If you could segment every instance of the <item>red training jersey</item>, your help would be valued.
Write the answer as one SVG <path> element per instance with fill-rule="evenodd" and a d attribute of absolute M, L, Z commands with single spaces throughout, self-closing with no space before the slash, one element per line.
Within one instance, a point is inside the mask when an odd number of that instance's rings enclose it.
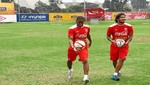
<path fill-rule="evenodd" d="M 87 36 L 90 32 L 90 27 L 88 25 L 84 25 L 80 28 L 76 26 L 78 25 L 74 25 L 70 27 L 68 31 L 68 36 L 73 36 L 73 41 L 75 42 L 77 40 L 86 40 Z"/>
<path fill-rule="evenodd" d="M 116 23 L 114 24 L 113 24 L 109 26 L 107 31 L 107 35 L 111 35 L 113 40 L 115 40 L 119 38 L 120 39 L 124 39 L 126 41 L 131 33 L 132 34 L 133 34 L 133 30 L 132 25 L 125 23 L 123 25 L 119 25 Z"/>

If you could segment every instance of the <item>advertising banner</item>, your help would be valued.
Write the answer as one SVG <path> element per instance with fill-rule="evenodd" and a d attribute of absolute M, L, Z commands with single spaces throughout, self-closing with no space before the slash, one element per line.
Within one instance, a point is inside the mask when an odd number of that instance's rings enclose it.
<path fill-rule="evenodd" d="M 37 22 L 46 21 L 50 21 L 48 20 L 49 18 L 48 14 L 17 14 L 17 21 L 20 22 Z"/>
<path fill-rule="evenodd" d="M 87 20 L 94 19 L 98 19 L 103 20 L 104 19 L 104 15 L 105 11 L 103 9 L 99 8 L 89 8 L 84 10 L 86 10 L 86 16 Z"/>
<path fill-rule="evenodd" d="M 127 19 L 146 19 L 148 16 L 148 12 L 122 12 L 125 13 Z M 121 12 L 112 12 L 112 20 L 114 20 L 116 15 Z"/>
<path fill-rule="evenodd" d="M 49 21 L 67 21 L 74 20 L 78 17 L 76 16 L 83 16 L 83 13 L 49 13 Z"/>
<path fill-rule="evenodd" d="M 0 14 L 4 14 L 2 15 L 7 14 L 15 14 L 14 7 L 14 3 L 0 3 Z"/>
<path fill-rule="evenodd" d="M 17 22 L 17 20 L 16 15 L 0 15 L 0 22 Z"/>
<path fill-rule="evenodd" d="M 112 12 L 112 20 L 115 20 L 116 15 L 121 12 Z"/>
<path fill-rule="evenodd" d="M 112 20 L 112 12 L 105 12 L 105 20 Z"/>
<path fill-rule="evenodd" d="M 127 15 L 127 19 L 146 19 L 148 14 L 147 12 L 126 12 L 125 14 Z"/>

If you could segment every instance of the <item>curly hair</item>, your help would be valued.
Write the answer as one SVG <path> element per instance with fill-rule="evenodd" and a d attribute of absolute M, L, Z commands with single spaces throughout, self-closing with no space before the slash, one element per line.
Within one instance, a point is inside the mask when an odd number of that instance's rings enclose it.
<path fill-rule="evenodd" d="M 127 16 L 123 13 L 118 13 L 120 14 L 117 14 L 115 18 L 115 21 L 117 24 L 118 20 L 116 19 L 118 19 L 122 16 L 120 15 L 124 15 Z"/>

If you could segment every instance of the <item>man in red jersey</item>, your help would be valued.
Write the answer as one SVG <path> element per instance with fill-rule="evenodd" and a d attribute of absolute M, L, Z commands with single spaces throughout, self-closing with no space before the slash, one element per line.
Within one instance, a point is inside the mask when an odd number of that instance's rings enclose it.
<path fill-rule="evenodd" d="M 133 34 L 133 29 L 131 25 L 126 23 L 125 24 L 126 16 L 124 13 L 120 13 L 116 15 L 115 20 L 116 23 L 109 26 L 107 32 L 107 39 L 111 42 L 110 49 L 110 60 L 112 60 L 114 68 L 115 68 L 115 71 L 111 79 L 114 80 L 118 81 L 119 80 L 120 80 L 119 76 L 121 76 L 121 75 L 120 71 L 122 67 L 124 62 L 126 59 L 128 53 L 129 45 L 128 45 L 131 40 L 132 40 Z M 117 46 L 116 41 L 116 39 L 123 39 L 125 42 L 121 47 Z"/>
<path fill-rule="evenodd" d="M 69 70 L 68 73 L 68 78 L 71 78 L 72 76 L 73 69 L 72 68 L 73 61 L 75 61 L 77 56 L 79 55 L 79 62 L 80 60 L 83 64 L 84 75 L 83 80 L 86 84 L 87 83 L 89 82 L 88 75 L 89 70 L 88 57 L 88 47 L 90 47 L 92 42 L 90 34 L 90 27 L 88 25 L 84 25 L 85 19 L 84 17 L 80 16 L 78 16 L 76 20 L 76 24 L 70 27 L 68 31 L 69 43 L 70 46 L 68 48 L 68 58 L 67 65 Z M 77 40 L 83 40 L 86 44 L 85 48 L 78 50 L 74 47 L 74 42 Z"/>

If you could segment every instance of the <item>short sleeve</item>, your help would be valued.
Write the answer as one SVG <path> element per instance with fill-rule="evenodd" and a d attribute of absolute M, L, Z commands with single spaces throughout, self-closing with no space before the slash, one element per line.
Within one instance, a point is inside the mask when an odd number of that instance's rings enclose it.
<path fill-rule="evenodd" d="M 129 28 L 129 34 L 133 34 L 133 27 L 131 25 Z"/>
<path fill-rule="evenodd" d="M 108 27 L 107 31 L 107 35 L 111 35 L 112 33 L 112 28 L 110 27 Z"/>
<path fill-rule="evenodd" d="M 73 29 L 69 29 L 68 32 L 68 37 L 71 36 L 73 36 Z"/>
<path fill-rule="evenodd" d="M 88 29 L 88 34 L 90 34 L 90 26 Z"/>

